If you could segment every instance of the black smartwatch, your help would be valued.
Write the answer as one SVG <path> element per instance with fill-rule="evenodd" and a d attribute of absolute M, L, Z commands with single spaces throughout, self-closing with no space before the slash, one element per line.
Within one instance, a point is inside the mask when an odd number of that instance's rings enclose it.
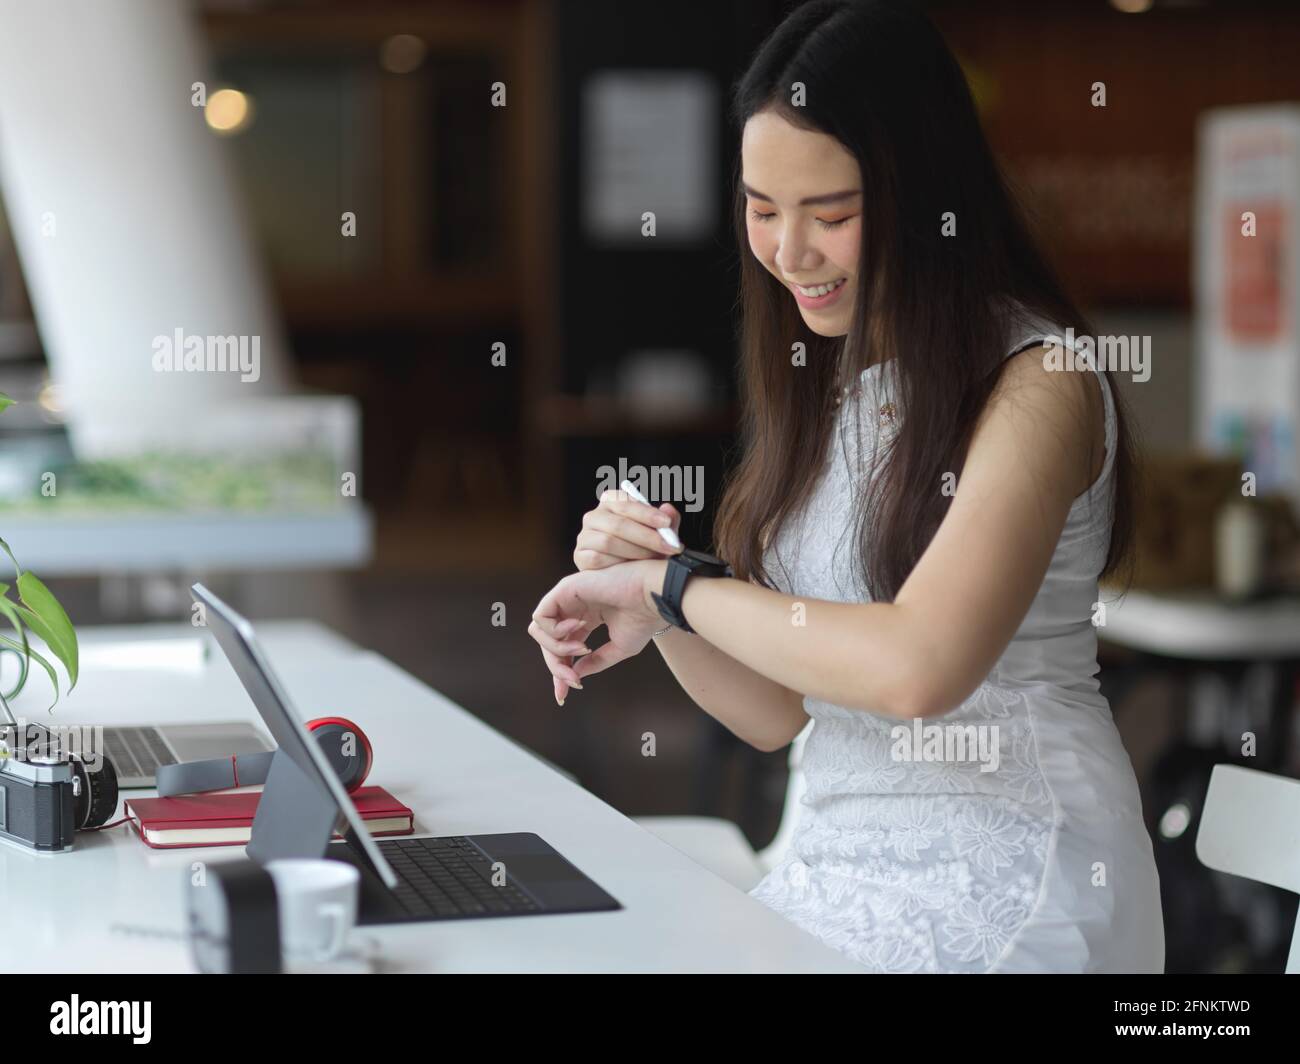
<path fill-rule="evenodd" d="M 683 614 L 681 604 L 686 584 L 689 578 L 696 575 L 713 578 L 734 576 L 731 566 L 715 556 L 688 548 L 668 557 L 662 595 L 653 593 L 651 597 L 664 621 L 689 633 L 694 633 Z"/>

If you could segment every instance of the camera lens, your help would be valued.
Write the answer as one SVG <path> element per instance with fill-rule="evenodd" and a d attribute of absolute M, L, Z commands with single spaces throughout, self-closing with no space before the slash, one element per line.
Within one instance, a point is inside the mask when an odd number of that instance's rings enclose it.
<path fill-rule="evenodd" d="M 105 825 L 116 811 L 119 795 L 117 773 L 108 756 L 100 755 L 98 768 L 92 769 L 78 757 L 72 757 L 73 772 L 80 785 L 75 795 L 75 821 L 78 829 L 94 829 Z"/>

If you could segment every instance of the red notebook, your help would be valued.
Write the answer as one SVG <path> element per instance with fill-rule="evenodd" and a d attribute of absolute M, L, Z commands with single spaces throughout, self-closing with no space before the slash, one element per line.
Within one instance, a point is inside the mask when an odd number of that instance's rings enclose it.
<path fill-rule="evenodd" d="M 136 825 L 143 842 L 153 848 L 242 845 L 249 841 L 260 792 L 244 791 L 161 798 L 127 799 L 125 812 Z M 413 812 L 381 787 L 365 785 L 350 796 L 373 836 L 413 834 Z"/>

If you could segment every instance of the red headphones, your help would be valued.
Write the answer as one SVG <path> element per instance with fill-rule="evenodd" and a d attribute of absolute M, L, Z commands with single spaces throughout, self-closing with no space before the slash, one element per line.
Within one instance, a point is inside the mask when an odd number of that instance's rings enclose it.
<path fill-rule="evenodd" d="M 266 783 L 275 751 L 242 754 L 224 758 L 160 766 L 156 773 L 157 788 L 160 798 Z M 348 793 L 352 793 L 363 785 L 373 764 L 373 752 L 370 742 L 362 730 L 347 718 L 332 716 L 310 720 L 305 726 Z"/>
<path fill-rule="evenodd" d="M 317 741 L 330 764 L 335 770 L 348 793 L 352 793 L 363 785 L 373 763 L 373 752 L 370 742 L 362 730 L 346 718 L 332 716 L 311 720 L 304 725 Z"/>

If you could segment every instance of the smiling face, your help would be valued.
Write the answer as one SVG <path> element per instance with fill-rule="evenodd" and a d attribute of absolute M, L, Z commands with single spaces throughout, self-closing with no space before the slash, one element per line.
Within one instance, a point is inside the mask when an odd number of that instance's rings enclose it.
<path fill-rule="evenodd" d="M 745 125 L 742 141 L 742 177 L 746 199 L 747 230 L 750 247 L 757 260 L 791 293 L 807 326 L 815 333 L 829 337 L 846 335 L 853 317 L 861 236 L 862 191 L 860 166 L 840 142 L 826 134 L 798 128 L 773 111 L 756 113 Z"/>

